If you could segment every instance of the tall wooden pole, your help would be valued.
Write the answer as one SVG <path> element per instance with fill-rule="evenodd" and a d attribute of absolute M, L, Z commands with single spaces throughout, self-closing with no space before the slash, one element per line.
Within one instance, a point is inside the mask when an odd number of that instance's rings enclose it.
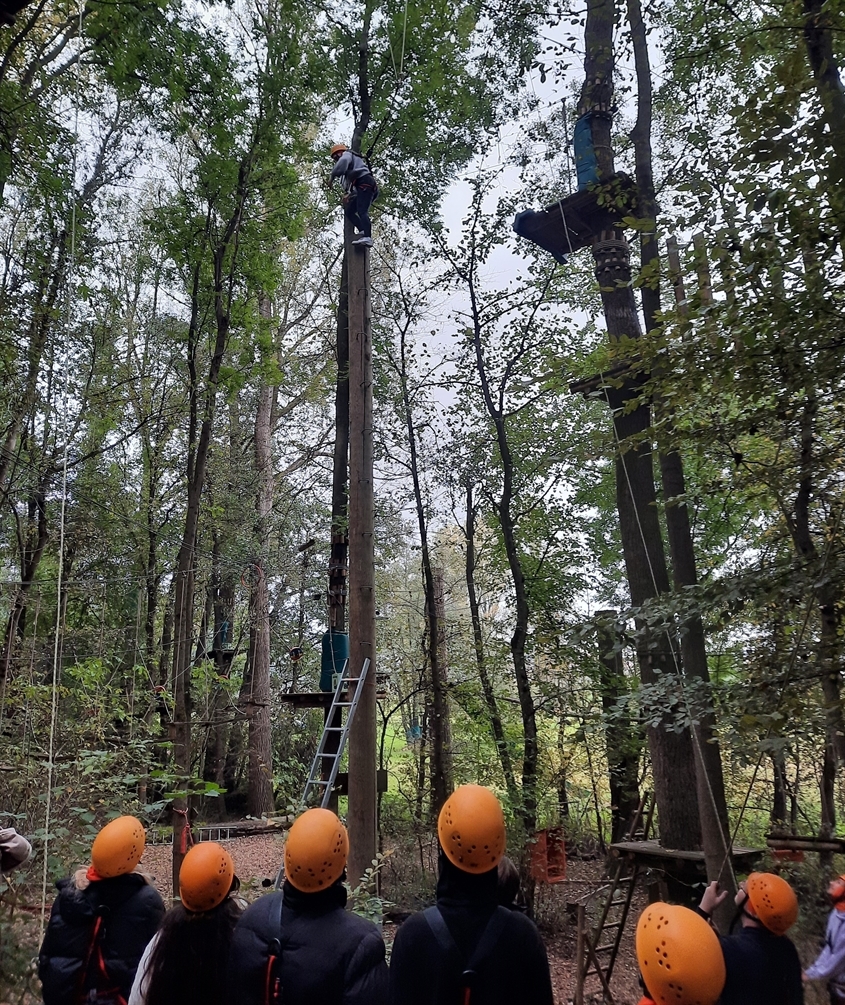
<path fill-rule="evenodd" d="M 350 677 L 358 677 L 366 658 L 370 660 L 369 672 L 349 735 L 349 795 L 347 820 L 350 840 L 348 868 L 350 883 L 356 885 L 377 854 L 376 785 L 376 712 L 375 619 L 373 453 L 373 379 L 368 249 L 352 245 L 352 224 L 345 220 L 345 236 L 349 274 L 349 315 L 350 467 L 349 490 L 349 609 Z"/>

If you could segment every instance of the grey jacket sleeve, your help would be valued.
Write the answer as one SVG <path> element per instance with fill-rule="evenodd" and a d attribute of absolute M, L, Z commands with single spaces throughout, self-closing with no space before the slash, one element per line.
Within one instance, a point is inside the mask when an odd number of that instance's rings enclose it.
<path fill-rule="evenodd" d="M 336 162 L 330 175 L 330 182 L 346 174 L 352 169 L 353 163 L 352 153 L 346 150 Z"/>

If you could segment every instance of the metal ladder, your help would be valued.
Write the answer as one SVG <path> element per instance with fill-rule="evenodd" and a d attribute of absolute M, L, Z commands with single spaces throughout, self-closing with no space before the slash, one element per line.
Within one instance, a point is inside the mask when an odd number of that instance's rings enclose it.
<path fill-rule="evenodd" d="M 363 663 L 360 676 L 356 678 L 348 678 L 349 660 L 345 660 L 343 667 L 339 675 L 332 702 L 326 716 L 324 729 L 315 754 L 300 803 L 301 808 L 308 808 L 309 798 L 318 787 L 325 787 L 319 806 L 326 808 L 330 800 L 332 789 L 336 781 L 338 770 L 348 737 L 349 730 L 355 714 L 370 665 L 370 661 L 368 657 Z M 328 737 L 334 733 L 340 734 L 336 753 L 325 753 Z M 345 722 L 339 726 L 332 725 L 335 719 L 335 712 L 347 709 Z M 331 761 L 327 779 L 322 778 L 324 761 Z M 349 700 L 349 687 L 355 685 L 351 700 Z"/>

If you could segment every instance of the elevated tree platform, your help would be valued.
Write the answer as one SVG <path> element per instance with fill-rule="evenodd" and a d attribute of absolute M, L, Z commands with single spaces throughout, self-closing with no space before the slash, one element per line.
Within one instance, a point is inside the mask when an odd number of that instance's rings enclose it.
<path fill-rule="evenodd" d="M 578 191 L 541 211 L 524 210 L 514 218 L 513 228 L 516 233 L 551 253 L 558 262 L 565 263 L 569 255 L 592 244 L 599 235 L 622 225 L 624 218 L 637 214 L 637 190 L 635 182 L 625 173 L 616 173 L 607 180 Z"/>
<path fill-rule="evenodd" d="M 283 693 L 278 696 L 279 700 L 292 705 L 297 708 L 323 708 L 328 709 L 332 703 L 334 692 L 330 691 L 320 691 L 316 692 L 293 692 Z"/>
<path fill-rule="evenodd" d="M 702 877 L 706 875 L 704 852 L 664 848 L 655 840 L 645 841 L 623 841 L 611 844 L 608 849 L 612 856 L 626 859 L 640 867 L 649 868 L 669 873 L 676 877 Z M 751 871 L 763 853 L 764 849 L 753 849 L 734 846 L 732 852 L 731 859 L 738 872 Z"/>

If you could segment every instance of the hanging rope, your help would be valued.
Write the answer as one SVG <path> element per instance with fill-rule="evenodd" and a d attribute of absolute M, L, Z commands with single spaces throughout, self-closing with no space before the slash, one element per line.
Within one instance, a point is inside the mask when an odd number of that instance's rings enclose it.
<path fill-rule="evenodd" d="M 67 500 L 68 454 L 69 345 L 73 318 L 73 289 L 76 267 L 76 244 L 77 202 L 75 189 L 79 147 L 80 73 L 81 60 L 77 60 L 75 79 L 73 141 L 71 171 L 70 243 L 66 286 L 65 329 L 62 352 L 62 393 L 61 430 L 63 438 L 61 492 L 56 589 L 57 605 L 53 647 L 53 658 L 51 684 L 51 705 L 48 748 L 47 776 L 41 894 L 40 941 L 42 941 L 46 927 L 46 906 L 48 882 L 48 866 L 54 773 L 55 742 L 58 714 L 58 698 L 64 622 L 64 549 Z M 77 38 L 81 45 L 84 7 L 80 2 L 79 9 Z"/>
<path fill-rule="evenodd" d="M 653 564 L 641 520 L 626 460 L 626 452 L 622 448 L 615 422 L 615 414 L 608 395 L 607 384 L 602 389 L 606 403 L 611 412 L 613 433 L 616 448 L 619 455 L 629 494 L 631 498 L 639 536 L 645 554 L 655 596 L 660 594 Z M 720 873 L 728 866 L 734 883 L 736 882 L 731 853 L 732 845 L 728 845 L 728 839 L 723 827 L 709 776 L 706 770 L 706 763 L 697 729 L 691 726 L 690 731 L 696 755 L 701 766 L 709 801 L 716 821 L 724 855 Z M 671 633 L 667 628 L 665 633 L 676 677 L 680 686 L 681 698 L 691 723 L 693 719 L 691 703 L 688 697 L 679 658 L 674 645 Z"/>

